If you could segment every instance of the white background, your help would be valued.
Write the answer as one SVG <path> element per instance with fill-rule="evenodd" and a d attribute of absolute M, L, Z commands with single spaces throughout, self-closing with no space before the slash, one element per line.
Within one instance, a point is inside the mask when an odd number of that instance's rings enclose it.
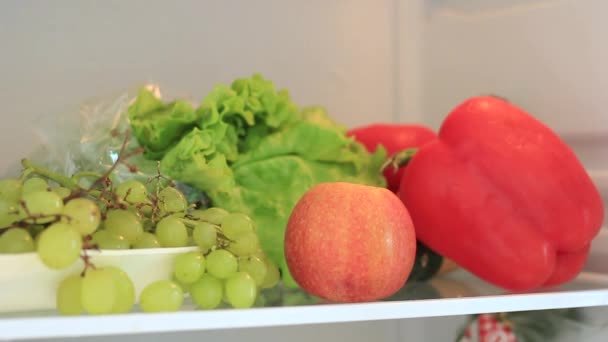
<path fill-rule="evenodd" d="M 317 0 L 295 1 L 268 0 L 180 1 L 24 1 L 0 1 L 0 143 L 4 164 L 0 164 L 0 174 L 8 164 L 30 152 L 38 142 L 31 129 L 41 117 L 77 110 L 79 103 L 92 97 L 109 96 L 123 89 L 149 81 L 158 82 L 171 93 L 200 100 L 216 83 L 224 83 L 259 72 L 289 90 L 298 105 L 323 104 L 335 118 L 351 127 L 381 121 L 421 122 L 437 128 L 447 112 L 467 97 L 489 92 L 503 96 L 524 107 L 569 140 L 587 166 L 602 170 L 606 167 L 608 115 L 604 108 L 608 93 L 608 21 L 603 20 L 608 12 L 608 2 L 601 0 L 544 1 L 486 0 Z M 171 339 L 214 337 L 230 340 L 267 339 L 277 334 L 294 341 L 331 340 L 343 335 L 351 341 L 388 340 L 409 336 L 413 340 L 449 340 L 461 319 L 424 320 L 205 333 L 199 335 L 161 336 Z"/>

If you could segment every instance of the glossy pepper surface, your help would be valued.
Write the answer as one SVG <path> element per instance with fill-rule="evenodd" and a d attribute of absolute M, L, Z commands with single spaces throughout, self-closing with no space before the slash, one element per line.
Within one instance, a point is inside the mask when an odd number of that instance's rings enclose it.
<path fill-rule="evenodd" d="M 399 195 L 411 214 L 416 230 L 417 238 L 438 253 L 452 260 L 479 277 L 499 287 L 517 291 L 562 284 L 578 276 L 588 256 L 591 241 L 600 230 L 604 216 L 603 204 L 598 190 L 573 152 L 550 128 L 521 109 L 500 99 L 488 96 L 471 98 L 454 109 L 443 122 L 436 139 L 422 146 L 409 162 L 403 176 Z"/>
<path fill-rule="evenodd" d="M 387 123 L 375 123 L 365 126 L 355 127 L 347 132 L 347 136 L 351 136 L 364 145 L 369 152 L 374 152 L 381 144 L 386 150 L 388 155 L 391 156 L 405 149 L 412 148 L 418 148 L 431 141 L 436 138 L 436 133 L 428 127 L 417 124 Z M 400 182 L 403 175 L 404 167 L 396 169 L 392 166 L 384 168 L 383 173 L 387 183 L 387 188 L 395 193 L 398 191 Z"/>

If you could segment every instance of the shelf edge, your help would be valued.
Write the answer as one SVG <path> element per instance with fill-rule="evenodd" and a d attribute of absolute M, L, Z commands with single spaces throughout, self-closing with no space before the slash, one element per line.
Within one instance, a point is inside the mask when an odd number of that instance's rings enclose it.
<path fill-rule="evenodd" d="M 12 340 L 38 338 L 76 337 L 93 336 L 214 330 L 244 328 L 254 328 L 316 324 L 357 322 L 462 315 L 495 312 L 499 307 L 501 312 L 553 309 L 572 307 L 588 307 L 608 305 L 608 289 L 549 293 L 517 294 L 509 295 L 420 300 L 355 304 L 343 304 L 247 309 L 243 310 L 234 309 L 205 311 L 184 311 L 176 313 L 161 313 L 155 314 L 133 313 L 124 315 L 98 316 L 10 318 L 0 320 L 1 340 Z"/>

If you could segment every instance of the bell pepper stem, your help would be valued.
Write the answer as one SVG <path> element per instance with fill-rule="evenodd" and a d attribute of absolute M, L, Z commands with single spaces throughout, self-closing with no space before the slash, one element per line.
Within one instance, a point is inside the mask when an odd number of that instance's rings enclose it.
<path fill-rule="evenodd" d="M 396 153 L 388 159 L 384 163 L 381 168 L 381 170 L 385 170 L 387 167 L 392 166 L 396 172 L 400 167 L 406 166 L 418 150 L 418 148 L 409 148 Z"/>

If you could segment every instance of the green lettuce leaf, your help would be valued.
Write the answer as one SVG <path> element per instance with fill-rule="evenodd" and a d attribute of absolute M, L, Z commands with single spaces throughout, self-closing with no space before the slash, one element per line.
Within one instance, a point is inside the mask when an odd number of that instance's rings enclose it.
<path fill-rule="evenodd" d="M 218 147 L 218 151 L 224 153 L 228 161 L 235 161 L 239 153 L 245 151 L 251 146 L 255 146 L 260 139 L 296 118 L 298 113 L 298 108 L 291 100 L 285 90 L 277 91 L 273 83 L 265 79 L 260 74 L 255 74 L 252 78 L 235 80 L 230 87 L 219 85 L 202 101 L 201 105 L 197 111 L 201 118 L 200 127 L 213 129 L 218 134 L 214 137 Z"/>
<path fill-rule="evenodd" d="M 234 187 L 234 177 L 233 172 L 228 163 L 225 154 L 218 152 L 215 143 L 213 129 L 202 130 L 195 128 L 187 134 L 170 150 L 165 155 L 160 165 L 162 173 L 167 175 L 174 179 L 204 191 L 225 190 Z"/>
<path fill-rule="evenodd" d="M 145 154 L 148 159 L 156 159 L 161 157 L 175 144 L 180 140 L 182 136 L 196 126 L 198 118 L 192 105 L 186 101 L 180 100 L 165 104 L 150 91 L 144 88 L 140 92 L 134 103 L 128 108 L 128 116 L 134 135 L 139 143 L 145 148 Z"/>

